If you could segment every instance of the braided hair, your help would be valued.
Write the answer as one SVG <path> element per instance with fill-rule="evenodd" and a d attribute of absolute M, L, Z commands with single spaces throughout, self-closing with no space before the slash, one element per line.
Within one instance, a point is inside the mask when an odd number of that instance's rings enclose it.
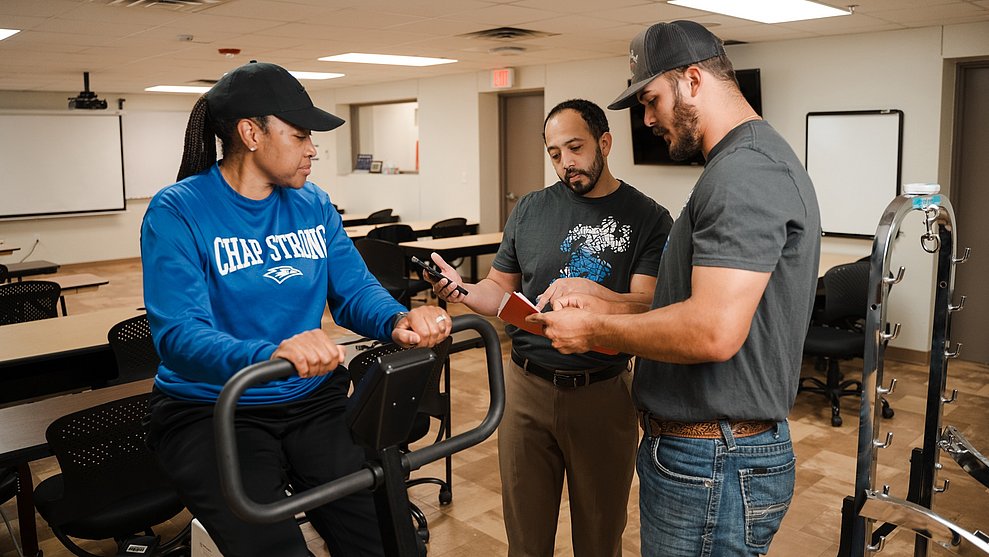
<path fill-rule="evenodd" d="M 182 158 L 176 180 L 179 181 L 189 176 L 200 173 L 213 165 L 217 161 L 216 139 L 220 140 L 224 157 L 244 148 L 243 142 L 236 141 L 236 126 L 239 119 L 218 121 L 213 121 L 209 116 L 207 96 L 202 95 L 192 109 L 186 128 Z M 250 118 L 265 133 L 268 128 L 268 115 Z"/>
<path fill-rule="evenodd" d="M 216 145 L 212 128 L 207 117 L 207 105 L 206 96 L 202 95 L 197 101 L 192 110 L 186 127 L 183 152 L 182 158 L 176 180 L 179 181 L 187 177 L 201 172 L 216 162 Z"/>

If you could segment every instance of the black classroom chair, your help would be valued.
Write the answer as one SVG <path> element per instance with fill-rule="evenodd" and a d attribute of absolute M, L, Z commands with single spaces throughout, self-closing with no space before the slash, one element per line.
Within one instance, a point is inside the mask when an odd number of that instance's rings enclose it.
<path fill-rule="evenodd" d="M 0 325 L 6 325 L 43 319 L 54 318 L 58 316 L 59 299 L 62 289 L 58 283 L 49 281 L 32 281 L 34 280 L 0 284 Z"/>
<path fill-rule="evenodd" d="M 185 508 L 176 492 L 163 475 L 155 458 L 145 444 L 145 429 L 143 422 L 149 411 L 149 393 L 113 401 L 66 415 L 52 422 L 45 433 L 48 444 L 62 472 L 41 482 L 34 491 L 37 510 L 49 525 L 56 538 L 73 554 L 82 557 L 99 557 L 80 548 L 71 538 L 94 540 L 114 539 L 118 545 L 118 554 L 122 556 L 130 543 L 157 545 L 156 556 L 187 553 L 191 529 L 189 524 L 172 539 L 162 544 L 152 528 L 178 515 Z"/>

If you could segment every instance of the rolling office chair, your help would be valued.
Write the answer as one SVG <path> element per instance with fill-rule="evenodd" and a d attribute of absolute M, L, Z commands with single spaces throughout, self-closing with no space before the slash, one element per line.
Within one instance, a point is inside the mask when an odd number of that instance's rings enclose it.
<path fill-rule="evenodd" d="M 0 469 L 0 504 L 5 503 L 16 496 L 19 488 L 19 480 L 17 470 L 12 467 L 4 467 Z M 16 552 L 20 557 L 24 557 L 24 554 L 15 535 L 8 518 L 1 508 L 0 511 L 0 516 L 5 524 L 13 542 Z"/>
<path fill-rule="evenodd" d="M 439 428 L 434 443 L 451 436 L 451 417 L 450 392 L 441 389 L 441 377 L 448 359 L 453 338 L 449 337 L 432 349 L 436 356 L 436 365 L 430 373 L 423 393 L 420 398 L 418 410 L 411 430 L 407 439 L 399 448 L 408 452 L 410 444 L 424 438 L 429 432 L 432 418 L 439 421 Z M 392 343 L 384 343 L 371 348 L 359 354 L 350 361 L 348 369 L 355 388 L 363 378 L 368 368 L 381 357 L 405 349 Z M 447 456 L 446 461 L 446 479 L 431 477 L 409 479 L 405 482 L 407 487 L 429 483 L 438 485 L 440 489 L 438 498 L 441 505 L 449 504 L 452 500 L 452 457 Z M 429 541 L 428 523 L 424 514 L 414 503 L 410 503 L 410 511 L 417 525 L 417 534 L 424 543 Z"/>
<path fill-rule="evenodd" d="M 49 281 L 23 281 L 0 285 L 0 325 L 5 325 L 57 317 L 61 288 L 58 283 Z"/>
<path fill-rule="evenodd" d="M 394 218 L 392 214 L 393 209 L 387 208 L 370 213 L 366 220 L 366 224 L 381 224 L 391 222 Z"/>
<path fill-rule="evenodd" d="M 6 283 L 9 279 L 9 271 L 6 265 L 0 264 L 0 284 Z"/>
<path fill-rule="evenodd" d="M 411 296 L 416 293 L 431 289 L 431 284 L 424 280 L 409 278 L 407 269 L 406 256 L 404 250 L 396 244 L 381 240 L 364 238 L 354 241 L 355 246 L 360 253 L 370 271 L 395 299 L 408 308 L 411 302 Z"/>
<path fill-rule="evenodd" d="M 839 365 L 840 360 L 862 357 L 864 353 L 865 333 L 862 327 L 866 317 L 869 277 L 871 265 L 867 260 L 832 267 L 824 276 L 824 297 L 823 308 L 815 312 L 805 340 L 804 354 L 822 360 L 826 366 L 826 381 L 813 377 L 801 377 L 798 392 L 810 392 L 824 395 L 830 402 L 832 413 L 831 423 L 835 428 L 843 425 L 840 413 L 840 398 L 847 396 L 861 396 L 862 383 L 858 380 L 845 380 Z M 882 415 L 886 418 L 893 417 L 893 412 L 886 399 L 882 398 Z"/>
<path fill-rule="evenodd" d="M 111 385 L 124 383 L 153 377 L 157 372 L 160 362 L 160 358 L 155 348 L 146 313 L 115 324 L 109 331 L 107 337 L 115 358 L 118 370 L 117 378 L 107 383 Z"/>
<path fill-rule="evenodd" d="M 123 555 L 130 544 L 152 546 L 153 555 L 165 556 L 188 553 L 189 524 L 171 540 L 161 545 L 152 528 L 178 515 L 185 508 L 176 492 L 161 473 L 158 463 L 145 444 L 145 428 L 142 422 L 149 411 L 149 394 L 142 394 L 106 403 L 61 417 L 53 422 L 46 431 L 47 442 L 61 469 L 61 473 L 42 481 L 34 491 L 37 510 L 47 522 L 56 538 L 73 554 L 82 557 L 99 557 L 80 548 L 71 538 L 93 540 L 114 539 L 118 545 L 118 554 Z"/>
<path fill-rule="evenodd" d="M 430 236 L 435 239 L 439 238 L 458 237 L 467 234 L 467 218 L 455 217 L 438 221 L 433 224 L 430 229 Z M 464 258 L 458 258 L 448 262 L 453 268 L 458 268 L 462 265 Z"/>

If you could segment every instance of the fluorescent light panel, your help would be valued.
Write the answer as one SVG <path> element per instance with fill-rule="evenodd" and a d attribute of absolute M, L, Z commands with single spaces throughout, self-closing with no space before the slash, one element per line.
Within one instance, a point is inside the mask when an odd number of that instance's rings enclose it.
<path fill-rule="evenodd" d="M 850 15 L 849 11 L 828 6 L 807 0 L 750 0 L 741 2 L 737 0 L 669 0 L 669 4 L 681 6 L 769 24 L 839 16 Z"/>
<path fill-rule="evenodd" d="M 145 91 L 152 92 L 185 93 L 202 94 L 210 90 L 210 87 L 202 86 L 185 86 L 163 85 L 156 86 L 145 88 Z M 290 71 L 289 73 L 300 80 L 324 80 L 342 77 L 346 74 L 337 73 L 321 72 Z"/>
<path fill-rule="evenodd" d="M 0 40 L 6 39 L 20 32 L 20 30 L 14 29 L 10 29 L 0 28 Z"/>
<path fill-rule="evenodd" d="M 458 60 L 452 59 L 411 56 L 378 54 L 358 53 L 347 53 L 345 54 L 323 57 L 319 58 L 320 61 L 374 64 L 410 66 L 414 66 L 418 67 L 452 63 L 458 62 Z"/>
<path fill-rule="evenodd" d="M 323 80 L 343 77 L 345 74 L 340 73 L 320 72 L 294 71 L 288 72 L 299 80 Z"/>
<path fill-rule="evenodd" d="M 163 85 L 154 86 L 145 88 L 145 91 L 152 92 L 183 93 L 187 93 L 202 94 L 210 90 L 210 87 L 202 86 L 183 86 Z"/>

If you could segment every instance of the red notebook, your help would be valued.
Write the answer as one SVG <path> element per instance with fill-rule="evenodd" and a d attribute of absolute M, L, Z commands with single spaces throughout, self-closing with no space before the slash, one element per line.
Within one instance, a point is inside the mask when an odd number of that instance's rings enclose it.
<path fill-rule="evenodd" d="M 534 334 L 545 336 L 541 325 L 527 322 L 525 318 L 529 315 L 537 313 L 536 307 L 522 294 L 518 292 L 506 293 L 499 307 L 497 314 L 499 318 L 508 323 Z M 614 355 L 619 353 L 612 349 L 596 346 L 591 350 L 605 354 Z"/>

